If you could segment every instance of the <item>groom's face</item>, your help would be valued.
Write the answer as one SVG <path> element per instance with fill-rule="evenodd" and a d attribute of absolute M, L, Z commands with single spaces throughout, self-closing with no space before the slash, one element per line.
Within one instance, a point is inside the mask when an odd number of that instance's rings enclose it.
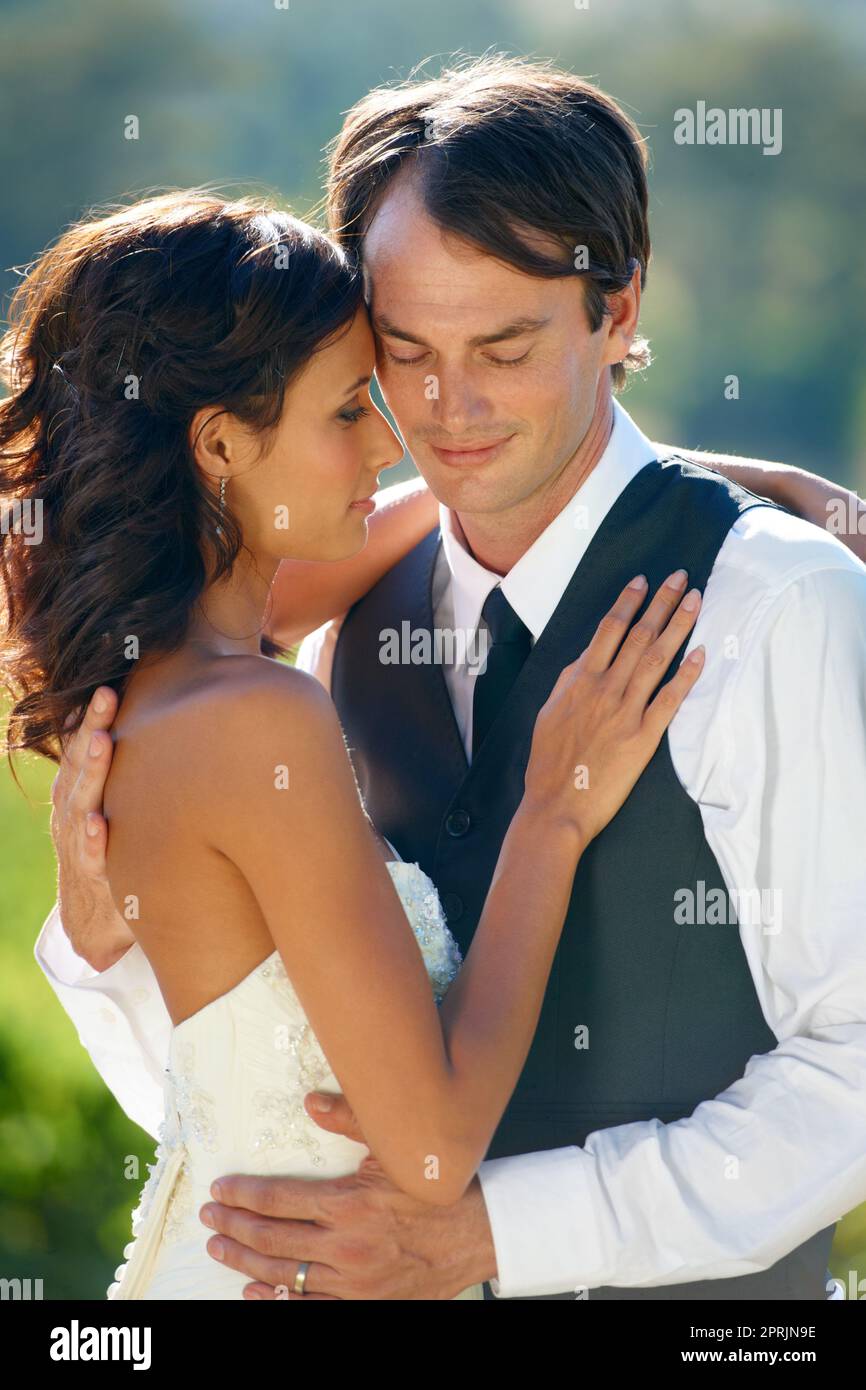
<path fill-rule="evenodd" d="M 543 497 L 575 454 L 592 421 L 602 367 L 623 356 L 622 342 L 604 325 L 595 334 L 589 330 L 580 277 L 546 279 L 527 275 L 445 232 L 429 218 L 409 178 L 400 176 L 388 191 L 368 231 L 363 250 L 377 350 L 377 376 L 416 465 L 439 500 L 459 513 L 499 513 Z"/>

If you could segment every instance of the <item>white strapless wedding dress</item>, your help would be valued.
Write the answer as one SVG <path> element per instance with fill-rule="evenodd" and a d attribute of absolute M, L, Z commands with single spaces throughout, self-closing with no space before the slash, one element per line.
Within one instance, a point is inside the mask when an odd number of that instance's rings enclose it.
<path fill-rule="evenodd" d="M 132 1218 L 133 1240 L 123 1252 L 127 1259 L 107 1293 L 109 1299 L 176 1300 L 239 1300 L 250 1277 L 218 1264 L 205 1250 L 211 1232 L 199 1221 L 199 1210 L 210 1198 L 210 1183 L 223 1174 L 248 1173 L 328 1180 L 355 1172 L 369 1151 L 364 1145 L 320 1129 L 307 1115 L 302 1100 L 311 1089 L 339 1094 L 340 1087 L 310 1027 L 277 951 L 240 983 L 173 1029 L 165 1080 L 165 1116 L 154 1163 Z M 461 962 L 459 950 L 447 927 L 436 887 L 418 865 L 392 861 L 387 866 L 419 945 L 437 1002 L 443 997 Z M 456 1297 L 483 1299 L 483 1287 L 476 1284 Z"/>

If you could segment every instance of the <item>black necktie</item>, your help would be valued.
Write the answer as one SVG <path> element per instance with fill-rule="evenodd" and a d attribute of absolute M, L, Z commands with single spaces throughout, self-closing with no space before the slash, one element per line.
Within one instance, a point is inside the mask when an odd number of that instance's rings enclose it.
<path fill-rule="evenodd" d="M 482 617 L 489 628 L 486 667 L 476 678 L 473 700 L 473 721 L 472 752 L 474 757 L 514 683 L 531 649 L 531 633 L 509 604 L 501 589 L 498 585 L 490 593 L 482 608 Z"/>

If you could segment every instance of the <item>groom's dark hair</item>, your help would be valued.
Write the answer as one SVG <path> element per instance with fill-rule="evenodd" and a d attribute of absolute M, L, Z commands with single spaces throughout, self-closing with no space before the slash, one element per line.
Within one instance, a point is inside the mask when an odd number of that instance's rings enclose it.
<path fill-rule="evenodd" d="M 638 128 L 615 101 L 591 83 L 545 64 L 497 55 L 460 62 L 432 78 L 418 77 L 372 90 L 348 111 L 342 130 L 330 146 L 327 208 L 330 234 L 360 257 L 366 230 L 390 182 L 404 167 L 415 167 L 427 212 L 440 226 L 526 273 L 547 277 L 582 274 L 590 329 L 597 331 L 607 310 L 605 294 L 625 288 L 639 263 L 643 288 L 650 256 L 646 147 Z M 650 360 L 647 340 L 637 337 L 625 361 L 611 367 L 614 390 L 625 384 L 626 372 L 646 366 Z M 558 244 L 554 249 L 538 233 Z"/>

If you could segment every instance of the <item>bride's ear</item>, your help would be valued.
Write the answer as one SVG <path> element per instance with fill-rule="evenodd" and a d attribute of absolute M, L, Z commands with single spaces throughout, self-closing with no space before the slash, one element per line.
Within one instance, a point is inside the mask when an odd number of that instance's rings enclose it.
<path fill-rule="evenodd" d="M 216 486 L 221 478 L 231 474 L 234 454 L 232 425 L 233 419 L 230 413 L 217 404 L 200 408 L 193 417 L 189 427 L 188 440 L 191 453 L 196 465 Z"/>

